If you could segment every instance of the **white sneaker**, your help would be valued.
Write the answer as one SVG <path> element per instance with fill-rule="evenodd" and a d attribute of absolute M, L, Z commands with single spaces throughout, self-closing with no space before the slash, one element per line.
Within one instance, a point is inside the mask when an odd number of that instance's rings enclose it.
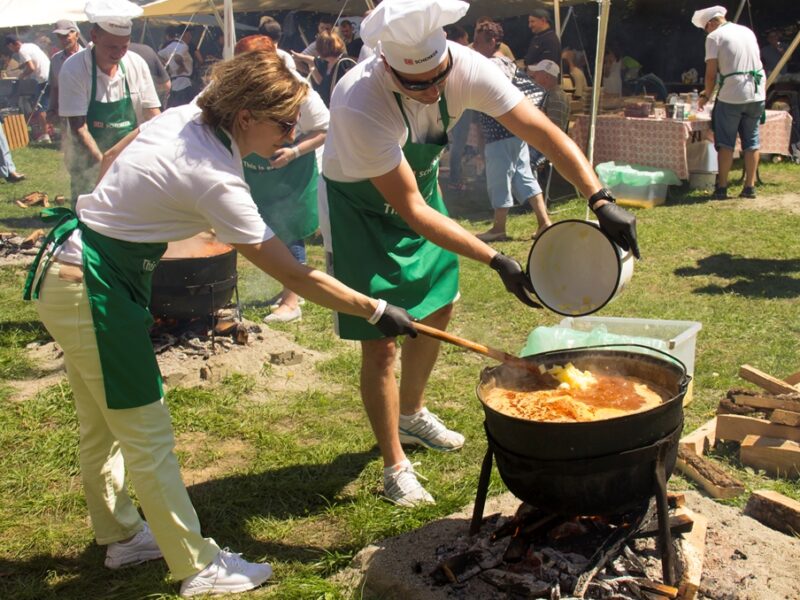
<path fill-rule="evenodd" d="M 401 444 L 424 446 L 428 448 L 444 451 L 451 451 L 460 449 L 466 440 L 462 434 L 448 429 L 437 416 L 423 407 L 421 411 L 411 416 L 400 415 L 399 422 L 399 435 Z"/>
<path fill-rule="evenodd" d="M 205 594 L 217 595 L 243 592 L 256 588 L 268 580 L 272 573 L 272 567 L 267 563 L 251 563 L 243 559 L 240 554 L 231 552 L 227 549 L 223 549 L 217 555 L 213 561 L 201 571 L 183 580 L 180 589 L 180 596 L 189 597 Z"/>
<path fill-rule="evenodd" d="M 302 311 L 299 305 L 295 309 L 284 312 L 273 312 L 267 315 L 263 318 L 263 322 L 268 323 L 275 323 L 282 322 L 284 323 L 302 320 Z"/>
<path fill-rule="evenodd" d="M 436 504 L 433 498 L 419 482 L 418 477 L 426 480 L 423 476 L 416 473 L 414 469 L 419 463 L 412 464 L 407 459 L 392 467 L 384 468 L 384 496 L 390 501 L 400 506 L 407 507 L 414 507 L 426 504 Z"/>
<path fill-rule="evenodd" d="M 146 521 L 143 528 L 127 542 L 115 542 L 108 545 L 104 563 L 106 568 L 113 569 L 118 569 L 122 567 L 135 565 L 148 561 L 157 559 L 162 557 L 162 553 L 157 544 Z"/>
<path fill-rule="evenodd" d="M 280 294 L 269 301 L 269 306 L 270 310 L 275 310 L 281 306 L 282 302 L 282 295 Z M 304 298 L 298 295 L 298 303 L 297 301 L 298 306 L 303 306 L 306 302 Z"/>
<path fill-rule="evenodd" d="M 34 140 L 35 143 L 52 143 L 51 137 L 46 133 L 41 135 Z"/>

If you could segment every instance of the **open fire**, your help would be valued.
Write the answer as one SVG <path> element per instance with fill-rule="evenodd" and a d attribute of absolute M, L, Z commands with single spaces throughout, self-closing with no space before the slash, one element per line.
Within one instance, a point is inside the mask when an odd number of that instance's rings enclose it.
<path fill-rule="evenodd" d="M 437 550 L 437 566 L 430 575 L 436 584 L 451 586 L 457 598 L 459 589 L 465 591 L 471 578 L 477 577 L 497 589 L 499 598 L 545 598 L 556 599 L 579 598 L 627 600 L 652 600 L 678 597 L 679 588 L 661 582 L 662 561 L 656 540 L 659 530 L 655 500 L 637 509 L 620 515 L 601 517 L 566 517 L 522 503 L 513 517 L 489 516 L 476 535 L 463 536 Z M 670 528 L 673 535 L 691 530 L 694 521 L 683 507 L 683 496 L 670 496 Z M 675 581 L 680 581 L 684 570 L 682 541 L 670 542 L 677 557 Z"/>

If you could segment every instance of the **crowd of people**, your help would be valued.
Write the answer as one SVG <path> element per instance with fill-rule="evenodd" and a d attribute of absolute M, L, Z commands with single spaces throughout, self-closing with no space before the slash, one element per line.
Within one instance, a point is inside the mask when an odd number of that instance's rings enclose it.
<path fill-rule="evenodd" d="M 217 61 L 198 86 L 195 69 L 204 61 L 185 28 L 169 28 L 163 48 L 137 53 L 130 42 L 132 22 L 143 10 L 129 0 L 89 0 L 85 11 L 92 28 L 84 48 L 75 22 L 59 20 L 53 30 L 62 49 L 49 58 L 10 35 L 5 43 L 19 57 L 26 76 L 50 85 L 49 110 L 62 121 L 73 206 L 48 210 L 45 215 L 54 225 L 26 281 L 25 297 L 34 300 L 43 323 L 62 348 L 80 425 L 80 467 L 96 543 L 107 546 L 105 565 L 110 569 L 164 557 L 184 596 L 240 592 L 260 585 L 272 575 L 269 564 L 248 562 L 203 535 L 175 459 L 173 432 L 149 335 L 149 279 L 168 243 L 208 230 L 284 286 L 266 322 L 299 320 L 305 298 L 334 310 L 336 334 L 361 346 L 360 394 L 382 458 L 384 496 L 399 506 L 413 507 L 434 502 L 404 451 L 409 444 L 446 452 L 459 450 L 466 440 L 426 407 L 425 389 L 438 358 L 439 341 L 416 333 L 415 321 L 446 330 L 459 297 L 459 258 L 475 260 L 496 272 L 504 289 L 532 307 L 532 284 L 517 261 L 488 245 L 506 238 L 506 219 L 513 202 L 530 205 L 538 220 L 534 238 L 551 225 L 535 170 L 547 159 L 585 197 L 604 233 L 638 258 L 635 217 L 617 204 L 568 134 L 569 101 L 561 85 L 563 63 L 580 95 L 587 86 L 576 53 L 562 50 L 548 11 L 532 10 L 528 21 L 533 37 L 523 59 L 517 62 L 504 42 L 503 25 L 490 18 L 478 19 L 470 46 L 468 33 L 457 25 L 470 5 L 460 0 L 385 0 L 359 22 L 321 20 L 315 40 L 299 53 L 281 50 L 281 25 L 272 17 L 261 18 L 258 34 L 239 39 L 233 59 Z M 739 92 L 758 87 L 760 63 L 729 64 L 729 46 L 752 41 L 714 6 L 692 21 L 708 33 L 705 101 L 713 94 L 715 69 L 724 75 L 715 124 L 721 156 L 740 130 L 748 169 L 758 157 L 758 137 L 750 131 L 764 98 L 731 96 L 729 78 Z M 488 197 L 495 214 L 492 229 L 475 235 L 448 217 L 438 177 L 441 156 L 449 145 L 452 181 L 455 157 L 474 118 L 482 130 Z M 320 229 L 326 252 L 326 273 L 306 266 L 304 239 Z M 607 77 L 619 66 L 620 74 L 637 66 L 612 52 Z M 11 182 L 23 179 L 3 149 L 3 176 Z M 133 482 L 146 522 L 127 493 L 126 478 Z M 399 379 L 394 367 L 402 352 Z"/>

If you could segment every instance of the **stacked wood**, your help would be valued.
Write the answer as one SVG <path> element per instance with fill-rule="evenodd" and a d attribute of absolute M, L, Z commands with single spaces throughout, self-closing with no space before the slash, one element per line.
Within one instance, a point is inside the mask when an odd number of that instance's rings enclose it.
<path fill-rule="evenodd" d="M 766 525 L 774 529 L 793 535 L 800 535 L 800 503 L 772 490 L 757 490 L 751 496 L 744 510 L 745 514 L 752 517 Z"/>
<path fill-rule="evenodd" d="M 714 463 L 692 452 L 686 445 L 679 446 L 677 466 L 679 470 L 705 490 L 711 497 L 719 499 L 727 499 L 735 497 L 744 492 L 744 487 L 742 483 L 727 473 Z"/>
<path fill-rule="evenodd" d="M 16 205 L 22 208 L 28 208 L 36 206 L 41 206 L 47 209 L 50 205 L 49 198 L 47 193 L 35 191 L 27 194 L 20 199 L 14 201 Z"/>

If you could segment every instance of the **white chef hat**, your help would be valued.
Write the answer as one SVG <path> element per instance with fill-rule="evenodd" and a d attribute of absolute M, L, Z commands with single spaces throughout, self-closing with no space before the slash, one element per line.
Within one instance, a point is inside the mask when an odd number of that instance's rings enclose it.
<path fill-rule="evenodd" d="M 705 29 L 705 27 L 710 20 L 716 17 L 720 16 L 724 17 L 727 13 L 727 9 L 722 6 L 715 6 L 695 11 L 691 21 L 695 26 L 701 29 Z"/>
<path fill-rule="evenodd" d="M 104 30 L 114 35 L 121 36 L 130 36 L 132 27 L 132 19 L 142 15 L 143 9 L 139 6 L 127 0 L 88 0 L 84 10 L 89 22 L 96 24 Z"/>
<path fill-rule="evenodd" d="M 460 0 L 384 0 L 361 22 L 360 34 L 366 46 L 375 47 L 380 42 L 383 55 L 390 66 L 401 72 L 411 74 L 422 73 L 435 68 L 445 60 L 447 43 L 443 27 L 457 21 L 466 14 L 470 4 Z"/>

